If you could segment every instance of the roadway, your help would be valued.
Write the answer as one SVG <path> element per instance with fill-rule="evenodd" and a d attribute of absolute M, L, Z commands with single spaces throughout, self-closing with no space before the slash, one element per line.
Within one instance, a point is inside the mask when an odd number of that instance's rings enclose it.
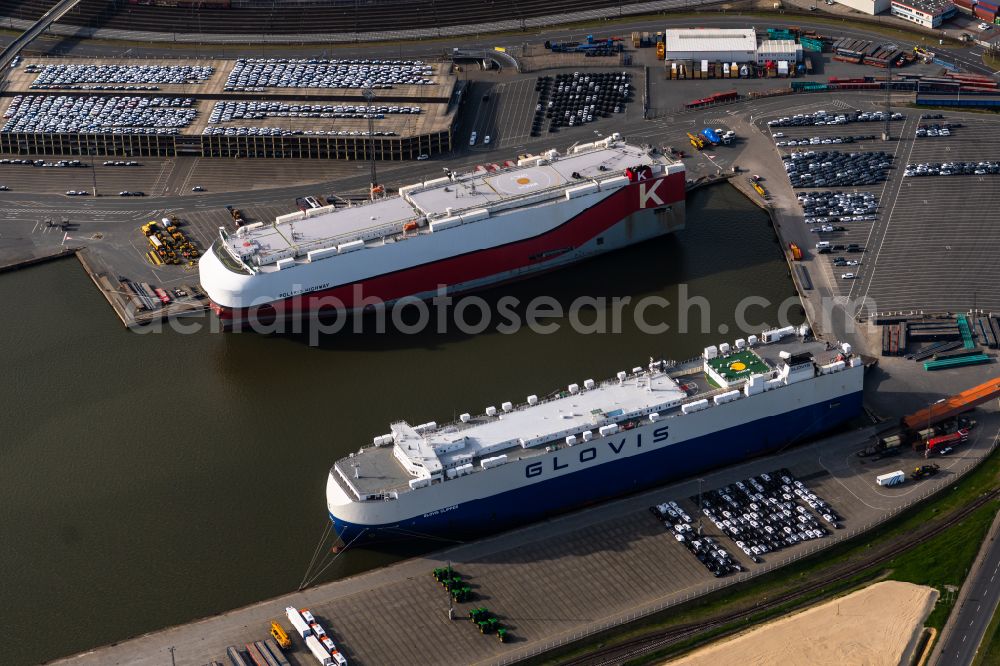
<path fill-rule="evenodd" d="M 1000 530 L 1000 514 L 993 524 L 974 565 L 971 573 L 965 582 L 959 598 L 958 605 L 943 632 L 940 643 L 934 652 L 931 664 L 945 666 L 971 666 L 982 644 L 986 630 L 1000 603 L 1000 538 L 996 538 Z"/>
<path fill-rule="evenodd" d="M 278 47 L 222 45 L 186 45 L 181 48 L 171 44 L 141 46 L 105 41 L 72 40 L 58 37 L 37 39 L 36 46 L 45 46 L 43 52 L 53 55 L 144 57 L 156 56 L 213 55 L 220 57 L 268 57 L 302 54 L 343 57 L 384 57 L 388 54 L 399 57 L 422 58 L 440 57 L 455 47 L 466 49 L 492 48 L 498 44 L 522 43 L 527 40 L 581 41 L 590 33 L 599 38 L 639 31 L 658 31 L 664 28 L 666 17 L 651 19 L 647 17 L 615 22 L 613 28 L 603 29 L 596 27 L 555 28 L 508 35 L 489 35 L 437 40 L 425 40 L 401 43 L 395 48 L 382 44 L 348 44 L 335 46 L 323 45 L 321 51 L 317 45 L 285 45 Z M 783 17 L 776 15 L 762 19 L 758 16 L 742 17 L 737 11 L 719 16 L 704 15 L 696 17 L 680 16 L 671 18 L 669 22 L 671 28 L 691 27 L 746 28 L 750 17 L 773 27 L 794 26 L 816 29 L 818 33 L 884 42 L 893 41 L 884 35 L 866 30 L 858 23 L 845 21 L 843 26 L 833 26 L 828 22 L 810 22 L 808 17 Z M 953 62 L 972 72 L 991 75 L 996 73 L 982 63 L 982 46 L 970 45 L 941 51 L 942 59 Z M 880 23 L 880 27 L 909 28 L 904 22 L 886 18 Z M 12 41 L 12 37 L 0 36 L 0 45 Z M 929 37 L 923 44 L 934 45 L 935 41 Z"/>
<path fill-rule="evenodd" d="M 9 41 L 0 56 L 0 71 L 6 70 L 13 59 L 29 44 L 51 25 L 77 5 L 80 0 L 61 0 L 48 11 L 33 25 L 17 37 Z"/>

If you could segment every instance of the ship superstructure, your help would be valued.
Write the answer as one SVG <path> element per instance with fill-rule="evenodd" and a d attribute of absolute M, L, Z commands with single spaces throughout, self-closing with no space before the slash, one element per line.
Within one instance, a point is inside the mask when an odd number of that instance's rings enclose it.
<path fill-rule="evenodd" d="M 329 474 L 327 496 L 329 513 L 344 541 L 369 536 L 490 531 L 741 460 L 805 440 L 860 414 L 863 366 L 847 344 L 828 350 L 822 343 L 798 341 L 796 328 L 787 327 L 706 349 L 699 363 L 681 366 L 654 360 L 602 382 L 588 379 L 543 398 L 533 394 L 519 406 L 507 401 L 488 407 L 481 415 L 464 414 L 451 425 L 395 423 L 369 446 L 335 463 Z"/>
<path fill-rule="evenodd" d="M 564 155 L 555 150 L 502 164 L 488 164 L 466 174 L 455 173 L 400 188 L 398 195 L 348 207 L 325 207 L 283 215 L 268 224 L 258 222 L 240 227 L 233 233 L 221 228 L 219 237 L 200 262 L 201 282 L 220 316 L 228 320 L 246 318 L 249 314 L 277 316 L 310 311 L 334 299 L 350 311 L 375 301 L 388 304 L 406 297 L 431 298 L 443 285 L 451 293 L 460 293 L 527 276 L 681 229 L 684 223 L 685 170 L 683 164 L 646 147 L 632 146 L 615 134 L 602 141 L 575 146 Z"/>

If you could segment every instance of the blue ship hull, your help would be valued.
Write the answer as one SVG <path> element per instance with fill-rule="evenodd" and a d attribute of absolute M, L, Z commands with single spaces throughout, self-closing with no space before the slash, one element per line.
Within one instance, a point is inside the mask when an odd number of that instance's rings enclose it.
<path fill-rule="evenodd" d="M 740 462 L 759 455 L 803 442 L 832 429 L 859 415 L 862 409 L 862 391 L 840 397 L 779 415 L 762 419 L 631 457 L 612 461 L 592 468 L 586 467 L 575 473 L 527 485 L 479 500 L 467 502 L 446 514 L 430 517 L 417 516 L 401 523 L 388 525 L 365 525 L 348 522 L 330 514 L 336 532 L 344 543 L 359 545 L 387 539 L 397 540 L 425 535 L 451 538 L 492 532 L 529 523 L 553 514 L 698 474 L 706 470 Z"/>

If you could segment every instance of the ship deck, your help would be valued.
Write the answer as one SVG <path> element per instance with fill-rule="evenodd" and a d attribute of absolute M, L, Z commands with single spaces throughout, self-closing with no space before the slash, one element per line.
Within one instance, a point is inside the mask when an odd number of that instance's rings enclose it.
<path fill-rule="evenodd" d="M 621 175 L 627 167 L 669 162 L 665 158 L 649 156 L 648 152 L 637 147 L 619 144 L 613 147 L 560 156 L 557 160 L 543 164 L 504 168 L 495 171 L 480 170 L 468 175 L 461 175 L 458 179 L 411 192 L 409 197 L 416 207 L 428 215 L 445 214 L 450 208 L 454 211 L 489 206 L 506 201 L 551 190 L 558 191 L 576 185 L 585 185 L 593 179 L 603 180 Z"/>
<path fill-rule="evenodd" d="M 605 382 L 575 394 L 563 390 L 556 396 L 533 406 L 519 405 L 494 417 L 478 416 L 465 423 L 447 424 L 421 438 L 426 447 L 440 447 L 464 438 L 464 447 L 438 454 L 437 458 L 446 469 L 454 466 L 458 456 L 473 455 L 473 473 L 482 473 L 478 463 L 483 458 L 503 454 L 508 455 L 508 462 L 545 454 L 545 445 L 563 446 L 561 440 L 567 433 L 577 434 L 588 428 L 596 435 L 601 424 L 623 419 L 628 414 L 644 415 L 656 410 L 662 418 L 680 417 L 679 405 L 686 401 L 710 396 L 726 390 L 715 386 L 704 373 L 701 359 L 696 359 L 652 375 L 629 373 L 625 380 Z M 393 446 L 367 446 L 353 456 L 336 461 L 334 478 L 351 497 L 410 492 L 409 483 L 413 478 L 394 457 Z M 727 361 L 751 356 L 755 372 L 777 367 L 782 351 L 811 354 L 819 365 L 827 363 L 840 351 L 821 342 L 787 338 L 779 343 L 755 346 L 753 354 L 738 352 L 726 357 Z M 411 437 L 418 437 L 407 425 Z M 520 439 L 526 440 L 529 445 L 521 446 Z"/>
<path fill-rule="evenodd" d="M 352 457 L 339 460 L 334 465 L 335 471 L 339 470 L 340 474 L 333 475 L 344 490 L 351 496 L 355 496 L 355 488 L 360 494 L 371 495 L 393 491 L 402 492 L 409 489 L 408 481 L 414 477 L 409 476 L 394 457 L 392 447 L 370 447 Z M 350 485 L 345 483 L 344 476 L 350 479 Z"/>
<path fill-rule="evenodd" d="M 401 188 L 405 196 L 396 196 L 357 206 L 333 210 L 302 219 L 277 221 L 272 224 L 245 227 L 225 240 L 227 245 L 236 255 L 255 246 L 258 258 L 301 256 L 312 250 L 334 248 L 339 244 L 356 240 L 375 241 L 399 237 L 406 222 L 439 219 L 472 210 L 502 208 L 491 211 L 490 217 L 504 215 L 507 210 L 543 205 L 559 198 L 570 187 L 621 177 L 627 167 L 660 164 L 667 169 L 683 170 L 683 165 L 673 163 L 670 158 L 619 142 L 613 145 L 560 156 L 543 164 L 527 164 L 520 166 L 491 165 L 467 174 L 456 174 Z M 271 271 L 279 269 L 263 261 L 260 270 Z M 431 233 L 426 226 L 409 233 Z"/>

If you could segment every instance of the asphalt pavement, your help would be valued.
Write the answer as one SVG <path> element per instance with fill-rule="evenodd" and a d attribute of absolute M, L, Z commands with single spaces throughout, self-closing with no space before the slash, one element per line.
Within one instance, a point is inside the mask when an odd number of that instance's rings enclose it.
<path fill-rule="evenodd" d="M 957 607 L 945 628 L 937 647 L 932 655 L 931 664 L 935 666 L 971 666 L 980 648 L 987 628 L 1000 602 L 1000 514 L 994 521 L 970 574 L 964 584 L 957 602 Z"/>

